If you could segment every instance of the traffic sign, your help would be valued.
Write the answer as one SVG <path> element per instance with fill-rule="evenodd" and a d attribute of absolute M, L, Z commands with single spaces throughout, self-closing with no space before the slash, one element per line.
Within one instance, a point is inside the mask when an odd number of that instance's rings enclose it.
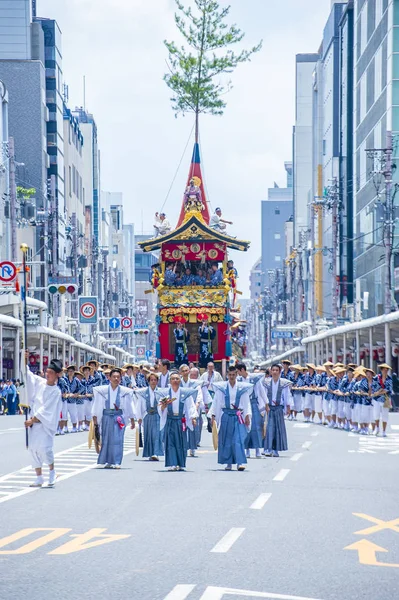
<path fill-rule="evenodd" d="M 147 350 L 145 354 L 147 359 L 151 358 L 152 356 L 152 352 L 151 350 Z"/>
<path fill-rule="evenodd" d="M 273 330 L 272 333 L 272 339 L 292 339 L 293 337 L 293 332 L 291 331 L 279 331 Z"/>
<path fill-rule="evenodd" d="M 137 357 L 144 357 L 145 355 L 145 346 L 136 346 L 136 353 Z"/>
<path fill-rule="evenodd" d="M 97 297 L 79 297 L 79 324 L 97 324 L 98 320 L 98 301 Z"/>
<path fill-rule="evenodd" d="M 132 327 L 133 322 L 132 318 L 128 317 L 124 317 L 123 319 L 122 317 L 121 323 L 122 329 L 128 329 Z"/>
<path fill-rule="evenodd" d="M 17 272 L 17 268 L 16 268 L 15 264 L 9 261 L 4 261 L 0 262 L 0 281 L 6 282 L 10 282 L 14 280 L 16 276 Z"/>
<path fill-rule="evenodd" d="M 110 329 L 119 329 L 121 324 L 121 322 L 119 318 L 114 317 L 110 319 L 109 320 L 109 325 Z"/>

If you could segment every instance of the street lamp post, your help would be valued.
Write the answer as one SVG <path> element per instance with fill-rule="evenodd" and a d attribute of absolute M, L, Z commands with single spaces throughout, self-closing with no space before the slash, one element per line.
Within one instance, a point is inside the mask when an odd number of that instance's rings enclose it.
<path fill-rule="evenodd" d="M 23 313 L 23 340 L 22 347 L 23 351 L 20 366 L 21 376 L 22 374 L 21 381 L 23 382 L 25 391 L 25 400 L 23 404 L 26 421 L 28 417 L 28 413 L 27 384 L 27 362 L 26 353 L 28 341 L 27 338 L 27 283 L 26 260 L 26 256 L 29 248 L 27 244 L 23 243 L 19 246 L 22 252 L 23 284 L 21 290 L 21 294 Z M 25 433 L 26 449 L 29 446 L 28 429 L 25 429 Z"/>

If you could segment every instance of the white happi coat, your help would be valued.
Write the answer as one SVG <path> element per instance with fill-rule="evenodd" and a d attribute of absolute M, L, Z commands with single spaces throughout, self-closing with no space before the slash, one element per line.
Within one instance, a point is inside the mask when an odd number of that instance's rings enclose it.
<path fill-rule="evenodd" d="M 34 466 L 39 467 L 43 461 L 51 465 L 53 461 L 53 450 L 54 438 L 60 418 L 60 414 L 62 410 L 62 400 L 60 388 L 56 385 L 52 386 L 48 385 L 45 379 L 34 374 L 27 368 L 27 393 L 30 410 L 30 416 L 38 419 L 41 423 L 34 423 L 29 430 L 29 447 L 35 462 Z"/>
<path fill-rule="evenodd" d="M 100 425 L 102 420 L 103 411 L 106 407 L 110 385 L 106 385 L 104 386 L 97 386 L 93 388 L 92 417 L 96 417 L 98 425 Z M 120 385 L 120 405 L 119 407 L 122 411 L 125 421 L 135 418 L 135 410 L 134 393 L 132 389 Z M 112 399 L 112 392 L 111 395 L 110 404 L 109 408 L 113 409 L 114 407 Z"/>
<path fill-rule="evenodd" d="M 198 413 L 196 407 L 195 400 L 197 396 L 197 390 L 190 388 L 180 386 L 176 393 L 169 385 L 166 396 L 172 395 L 170 396 L 175 399 L 172 404 L 172 409 L 174 414 L 179 413 L 180 398 L 184 403 L 183 417 L 185 417 L 187 426 L 192 432 L 194 428 L 192 420 L 198 418 Z M 160 425 L 161 431 L 165 427 L 167 420 L 168 406 L 163 411 L 159 405 L 158 409 L 161 419 Z"/>

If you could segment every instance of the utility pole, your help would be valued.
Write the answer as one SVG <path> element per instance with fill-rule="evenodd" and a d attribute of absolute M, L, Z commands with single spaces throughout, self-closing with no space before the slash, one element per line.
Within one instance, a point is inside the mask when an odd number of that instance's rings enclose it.
<path fill-rule="evenodd" d="M 393 310 L 392 285 L 392 268 L 393 242 L 395 219 L 395 214 L 394 199 L 396 192 L 396 186 L 393 194 L 393 170 L 392 157 L 393 153 L 392 138 L 392 132 L 387 130 L 387 147 L 383 149 L 366 149 L 367 157 L 373 161 L 373 168 L 372 173 L 377 195 L 377 203 L 376 208 L 383 208 L 383 238 L 385 249 L 385 269 L 384 286 L 385 290 L 384 299 L 384 310 L 385 314 L 389 314 Z M 385 201 L 381 207 L 380 185 L 383 175 L 385 182 Z"/>
<path fill-rule="evenodd" d="M 337 265 L 338 257 L 338 227 L 339 191 L 338 181 L 337 177 L 334 177 L 328 195 L 328 204 L 332 211 L 332 273 L 333 285 L 332 308 L 332 315 L 333 325 L 336 326 L 338 319 L 338 311 L 340 290 Z"/>
<path fill-rule="evenodd" d="M 17 200 L 16 177 L 15 150 L 14 137 L 9 137 L 9 170 L 10 202 L 10 216 L 11 238 L 11 261 L 15 262 L 17 259 Z"/>

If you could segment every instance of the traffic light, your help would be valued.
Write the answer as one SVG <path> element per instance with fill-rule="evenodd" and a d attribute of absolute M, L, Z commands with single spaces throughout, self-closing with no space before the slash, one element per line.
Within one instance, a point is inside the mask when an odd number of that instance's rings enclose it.
<path fill-rule="evenodd" d="M 64 294 L 73 294 L 77 292 L 78 290 L 78 285 L 76 284 L 71 284 L 67 283 L 69 284 L 52 284 L 48 286 L 48 292 L 51 294 L 57 294 L 55 293 Z"/>

